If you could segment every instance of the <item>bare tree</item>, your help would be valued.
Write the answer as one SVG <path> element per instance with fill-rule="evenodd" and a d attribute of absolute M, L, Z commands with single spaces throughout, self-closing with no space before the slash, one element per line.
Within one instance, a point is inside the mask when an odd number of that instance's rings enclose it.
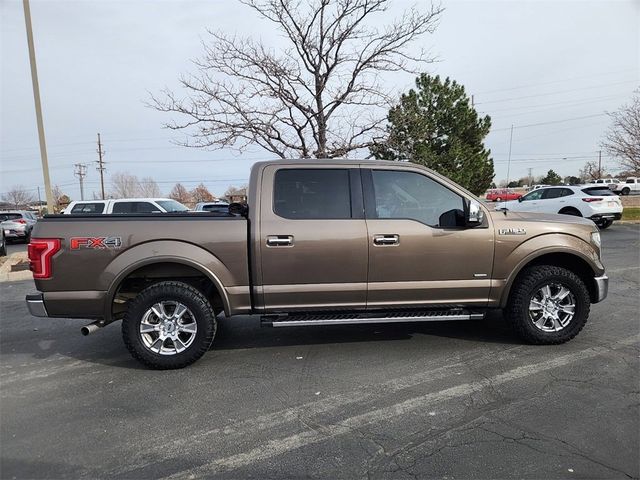
<path fill-rule="evenodd" d="M 602 144 L 603 148 L 611 155 L 617 158 L 619 164 L 622 168 L 633 172 L 637 175 L 640 174 L 640 89 L 634 93 L 631 103 L 622 107 L 617 111 L 609 114 L 612 124 Z"/>
<path fill-rule="evenodd" d="M 191 191 L 191 197 L 194 202 L 207 202 L 214 201 L 215 197 L 210 193 L 206 186 L 202 183 L 201 183 Z"/>
<path fill-rule="evenodd" d="M 128 198 L 137 197 L 141 195 L 140 183 L 135 175 L 123 172 L 116 172 L 111 177 L 111 181 L 112 189 L 110 194 L 111 198 Z"/>
<path fill-rule="evenodd" d="M 606 173 L 605 169 L 595 160 L 591 160 L 586 162 L 583 168 L 579 171 L 580 178 L 584 181 L 591 181 L 602 178 Z"/>
<path fill-rule="evenodd" d="M 12 187 L 9 191 L 2 195 L 2 200 L 13 205 L 17 209 L 22 207 L 26 207 L 28 204 L 34 200 L 34 194 L 21 185 L 17 185 Z"/>
<path fill-rule="evenodd" d="M 176 183 L 169 195 L 169 197 L 183 204 L 188 204 L 192 202 L 192 197 L 188 190 L 180 183 Z"/>
<path fill-rule="evenodd" d="M 54 213 L 59 212 L 67 207 L 71 201 L 70 197 L 62 191 L 58 185 L 55 185 L 52 189 L 52 194 L 54 202 Z"/>
<path fill-rule="evenodd" d="M 140 194 L 141 196 L 150 198 L 159 197 L 161 196 L 161 192 L 159 187 L 157 183 L 150 177 L 144 177 L 139 181 Z"/>
<path fill-rule="evenodd" d="M 418 37 L 434 31 L 442 8 L 432 5 L 424 12 L 413 7 L 380 29 L 366 24 L 374 14 L 384 15 L 391 0 L 241 0 L 284 34 L 288 46 L 278 53 L 256 40 L 211 31 L 212 42 L 204 45 L 204 56 L 195 61 L 198 73 L 181 77 L 180 83 L 187 92 L 186 98 L 166 89 L 160 97 L 151 95 L 150 105 L 161 111 L 177 113 L 186 119 L 165 125 L 172 129 L 188 129 L 192 138 L 182 144 L 191 147 L 234 148 L 240 151 L 253 143 L 282 158 L 304 157 L 330 158 L 344 156 L 355 150 L 367 148 L 385 120 L 393 96 L 380 84 L 380 72 L 403 71 L 417 73 L 418 66 L 433 61 L 424 50 L 408 48 Z"/>

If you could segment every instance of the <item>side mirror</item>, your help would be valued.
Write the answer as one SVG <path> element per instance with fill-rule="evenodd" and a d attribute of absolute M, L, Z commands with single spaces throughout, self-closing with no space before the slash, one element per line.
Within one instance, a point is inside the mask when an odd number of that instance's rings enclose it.
<path fill-rule="evenodd" d="M 235 215 L 239 215 L 245 217 L 247 216 L 248 212 L 248 207 L 246 204 L 238 203 L 231 203 L 228 208 L 229 213 Z"/>
<path fill-rule="evenodd" d="M 484 219 L 484 211 L 478 202 L 473 200 L 469 202 L 466 222 L 468 226 L 474 226 L 482 224 Z"/>

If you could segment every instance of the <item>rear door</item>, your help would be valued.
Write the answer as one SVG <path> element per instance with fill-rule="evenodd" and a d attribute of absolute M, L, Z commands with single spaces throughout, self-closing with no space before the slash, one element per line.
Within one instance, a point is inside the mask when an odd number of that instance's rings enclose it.
<path fill-rule="evenodd" d="M 465 227 L 465 197 L 421 170 L 362 169 L 369 246 L 368 307 L 373 309 L 388 306 L 411 307 L 459 304 L 483 306 L 487 304 L 490 292 L 494 249 L 494 235 L 486 210 L 484 223 L 474 228 Z"/>
<path fill-rule="evenodd" d="M 264 304 L 269 310 L 304 310 L 362 308 L 366 306 L 367 263 L 368 257 L 367 232 L 362 203 L 362 190 L 359 169 L 335 166 L 299 165 L 269 165 L 263 172 L 261 187 L 259 243 L 261 262 L 261 280 Z"/>

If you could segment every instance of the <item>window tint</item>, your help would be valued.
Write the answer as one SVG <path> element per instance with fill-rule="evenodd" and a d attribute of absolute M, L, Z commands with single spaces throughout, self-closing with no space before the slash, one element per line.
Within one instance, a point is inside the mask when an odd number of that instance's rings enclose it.
<path fill-rule="evenodd" d="M 70 213 L 75 214 L 101 214 L 104 210 L 104 203 L 84 203 L 82 204 L 75 204 Z"/>
<path fill-rule="evenodd" d="M 581 190 L 586 194 L 592 196 L 613 196 L 616 194 L 609 189 L 610 188 L 604 187 L 588 187 Z"/>
<path fill-rule="evenodd" d="M 548 190 L 546 189 L 537 189 L 527 194 L 522 197 L 522 201 L 538 200 L 542 198 L 543 194 Z"/>
<path fill-rule="evenodd" d="M 546 199 L 551 199 L 569 196 L 575 193 L 571 189 L 563 188 L 552 188 L 550 189 L 546 189 L 543 198 Z"/>
<path fill-rule="evenodd" d="M 456 227 L 465 225 L 464 204 L 462 197 L 427 176 L 415 172 L 382 170 L 372 170 L 376 213 L 378 219 L 412 219 L 434 227 Z"/>
<path fill-rule="evenodd" d="M 274 188 L 274 212 L 281 217 L 293 219 L 346 219 L 351 218 L 351 205 L 348 169 L 281 169 L 276 172 Z"/>
<path fill-rule="evenodd" d="M 627 184 L 631 184 L 635 183 L 635 179 L 627 179 L 626 182 Z"/>
<path fill-rule="evenodd" d="M 17 213 L 2 213 L 4 214 L 0 214 L 0 221 L 11 220 L 19 219 L 22 218 L 22 215 Z"/>
<path fill-rule="evenodd" d="M 138 213 L 148 213 L 157 212 L 158 208 L 152 204 L 148 202 L 115 202 L 112 211 L 115 214 Z"/>

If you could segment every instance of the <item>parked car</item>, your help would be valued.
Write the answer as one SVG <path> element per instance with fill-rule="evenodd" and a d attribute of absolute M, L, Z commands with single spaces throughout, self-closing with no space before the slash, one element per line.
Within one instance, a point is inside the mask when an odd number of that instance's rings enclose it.
<path fill-rule="evenodd" d="M 0 212 L 0 226 L 3 230 L 6 240 L 10 241 L 15 240 L 22 240 L 28 243 L 32 230 L 37 221 L 36 215 L 32 212 L 24 210 L 12 210 L 10 211 L 4 211 Z"/>
<path fill-rule="evenodd" d="M 1 256 L 5 256 L 7 255 L 6 244 L 6 240 L 4 232 L 4 229 L 0 228 L 0 258 Z"/>
<path fill-rule="evenodd" d="M 489 201 L 498 202 L 512 200 L 516 200 L 522 196 L 522 194 L 509 189 L 492 189 L 487 192 L 486 199 Z"/>
<path fill-rule="evenodd" d="M 232 215 L 229 211 L 229 203 L 225 202 L 201 202 L 197 203 L 194 209 L 195 212 L 206 212 L 223 216 L 228 216 Z"/>
<path fill-rule="evenodd" d="M 241 216 L 224 217 L 202 214 L 151 215 L 109 216 L 58 215 L 46 217 L 37 224 L 28 253 L 38 293 L 25 297 L 32 315 L 68 318 L 90 318 L 96 321 L 82 328 L 85 335 L 121 319 L 123 340 L 133 356 L 149 367 L 160 369 L 181 368 L 194 362 L 209 350 L 216 332 L 216 315 L 224 311 L 226 319 L 249 314 L 261 315 L 262 325 L 275 327 L 441 321 L 446 320 L 480 320 L 489 309 L 504 308 L 506 318 L 523 340 L 537 344 L 558 344 L 574 338 L 586 324 L 590 305 L 606 298 L 608 281 L 601 259 L 600 233 L 591 220 L 553 215 L 493 212 L 470 192 L 427 168 L 406 162 L 351 160 L 284 161 L 256 162 L 250 174 L 249 205 L 231 204 L 231 211 Z"/>
<path fill-rule="evenodd" d="M 616 178 L 601 178 L 588 183 L 588 185 L 596 185 L 603 186 L 603 185 L 608 187 L 611 185 L 615 184 L 620 183 L 620 180 Z"/>
<path fill-rule="evenodd" d="M 72 201 L 62 213 L 65 214 L 119 214 L 142 213 L 163 213 L 184 212 L 189 210 L 187 207 L 173 199 L 165 198 L 131 198 L 127 199 L 112 199 L 106 200 Z"/>
<path fill-rule="evenodd" d="M 630 177 L 623 183 L 610 184 L 609 188 L 616 193 L 622 195 L 628 195 L 632 193 L 636 193 L 640 192 L 640 177 Z"/>
<path fill-rule="evenodd" d="M 505 208 L 510 211 L 525 212 L 554 213 L 585 217 L 590 219 L 601 229 L 608 228 L 616 220 L 620 220 L 623 209 L 620 198 L 604 186 L 558 186 L 538 189 L 528 193 L 517 201 L 506 202 L 500 205 L 500 209 Z"/>

